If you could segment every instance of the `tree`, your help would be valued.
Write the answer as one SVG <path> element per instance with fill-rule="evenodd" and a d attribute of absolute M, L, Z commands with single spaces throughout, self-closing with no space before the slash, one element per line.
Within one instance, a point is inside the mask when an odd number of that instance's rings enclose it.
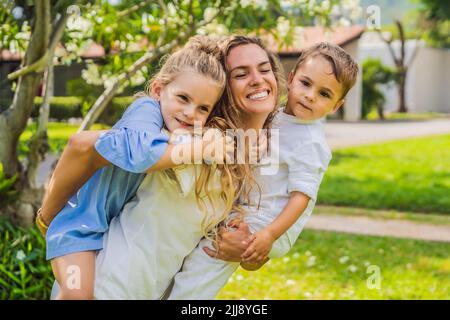
<path fill-rule="evenodd" d="M 418 39 L 412 53 L 409 61 L 406 61 L 406 52 L 405 48 L 406 40 L 403 25 L 401 21 L 395 19 L 395 24 L 397 28 L 400 44 L 400 51 L 398 55 L 396 53 L 393 44 L 393 39 L 392 35 L 389 37 L 384 37 L 380 30 L 378 30 L 379 35 L 382 40 L 387 44 L 390 54 L 394 62 L 396 68 L 397 78 L 397 83 L 399 102 L 398 108 L 398 112 L 405 113 L 408 111 L 405 98 L 406 96 L 406 81 L 409 68 L 414 60 L 417 54 L 419 49 L 420 42 Z"/>
<path fill-rule="evenodd" d="M 385 97 L 379 88 L 379 84 L 387 84 L 395 80 L 396 75 L 394 70 L 382 64 L 380 59 L 367 58 L 363 63 L 362 69 L 363 71 L 363 86 L 362 109 L 362 119 L 365 119 L 374 106 L 378 112 L 379 119 L 384 120 L 384 114 L 383 105 L 385 101 Z"/>
<path fill-rule="evenodd" d="M 48 119 L 48 102 L 52 94 L 52 82 L 53 66 L 55 62 L 69 64 L 80 59 L 80 52 L 93 43 L 101 44 L 105 50 L 105 58 L 101 67 L 88 62 L 88 69 L 83 72 L 86 81 L 103 85 L 105 89 L 88 111 L 80 130 L 89 128 L 116 94 L 131 83 L 142 81 L 150 76 L 159 58 L 185 43 L 190 36 L 199 33 L 207 34 L 248 33 L 270 32 L 283 41 L 293 41 L 289 37 L 292 33 L 288 32 L 281 37 L 275 32 L 280 22 L 289 21 L 292 29 L 305 21 L 318 21 L 325 25 L 330 25 L 329 12 L 337 0 L 331 1 L 325 6 L 309 2 L 289 1 L 288 11 L 278 0 L 210 0 L 200 1 L 194 0 L 122 1 L 116 5 L 111 1 L 99 0 L 93 1 L 41 0 L 33 2 L 25 0 L 9 0 L 0 4 L 0 48 L 14 47 L 24 54 L 20 69 L 7 76 L 16 83 L 14 98 L 9 108 L 0 113 L 0 159 L 5 177 L 9 182 L 16 176 L 13 190 L 19 194 L 17 201 L 1 209 L 5 213 L 10 213 L 24 223 L 31 223 L 35 211 L 39 207 L 43 191 L 34 181 L 37 166 L 45 155 L 46 126 Z M 36 132 L 30 143 L 29 151 L 24 160 L 19 162 L 17 151 L 19 137 L 25 129 L 32 110 L 34 98 L 42 81 L 45 82 L 44 102 L 41 108 Z"/>
<path fill-rule="evenodd" d="M 34 97 L 35 97 L 45 69 L 51 64 L 54 51 L 62 35 L 68 16 L 66 12 L 68 4 L 63 2 L 53 3 L 49 1 L 37 0 L 32 12 L 30 21 L 31 35 L 20 69 L 7 76 L 11 80 L 17 79 L 17 86 L 11 106 L 0 114 L 0 160 L 3 166 L 3 170 L 6 177 L 17 177 L 14 187 L 16 191 L 21 191 L 18 204 L 11 209 L 20 217 L 29 223 L 35 210 L 31 204 L 41 200 L 43 190 L 34 188 L 28 179 L 28 168 L 23 166 L 17 155 L 17 148 L 18 140 L 25 127 L 32 110 Z M 38 150 L 32 149 L 27 158 L 28 162 L 38 155 L 33 153 Z"/>
<path fill-rule="evenodd" d="M 438 0 L 418 0 L 420 6 L 419 11 L 418 28 L 424 30 L 424 38 L 427 43 L 434 47 L 443 48 L 450 48 L 450 2 Z"/>

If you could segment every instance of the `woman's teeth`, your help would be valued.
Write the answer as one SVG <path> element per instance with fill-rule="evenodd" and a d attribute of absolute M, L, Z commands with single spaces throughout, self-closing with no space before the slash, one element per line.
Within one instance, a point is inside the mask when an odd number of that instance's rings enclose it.
<path fill-rule="evenodd" d="M 248 98 L 251 100 L 255 100 L 262 99 L 268 96 L 268 91 L 264 91 L 262 92 L 261 92 L 249 95 Z"/>

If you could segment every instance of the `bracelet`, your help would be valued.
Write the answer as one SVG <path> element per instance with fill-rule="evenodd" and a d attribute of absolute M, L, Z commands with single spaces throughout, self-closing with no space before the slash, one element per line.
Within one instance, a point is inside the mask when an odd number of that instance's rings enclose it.
<path fill-rule="evenodd" d="M 45 223 L 42 217 L 42 211 L 41 213 L 42 208 L 39 208 L 37 212 L 37 218 L 36 220 L 39 225 L 40 226 L 46 230 L 47 230 L 49 226 Z"/>

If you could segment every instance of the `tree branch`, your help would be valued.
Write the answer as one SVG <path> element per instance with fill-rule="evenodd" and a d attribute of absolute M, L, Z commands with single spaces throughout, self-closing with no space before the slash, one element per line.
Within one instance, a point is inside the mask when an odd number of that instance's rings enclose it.
<path fill-rule="evenodd" d="M 159 37 L 156 43 L 156 47 L 158 47 L 162 45 L 166 37 L 167 33 L 167 27 L 164 27 L 162 32 Z M 160 5 L 163 10 L 164 14 L 164 26 L 167 26 L 167 22 L 168 10 L 163 0 L 158 0 L 158 1 Z"/>
<path fill-rule="evenodd" d="M 144 1 L 125 10 L 118 12 L 117 15 L 118 18 L 122 18 L 126 16 L 131 14 L 131 13 L 135 12 L 144 7 L 154 1 L 148 0 L 146 1 Z"/>

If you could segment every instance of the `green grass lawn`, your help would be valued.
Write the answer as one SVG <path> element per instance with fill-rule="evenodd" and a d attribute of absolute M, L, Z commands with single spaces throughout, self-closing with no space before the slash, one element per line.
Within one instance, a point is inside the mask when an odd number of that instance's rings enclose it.
<path fill-rule="evenodd" d="M 439 135 L 364 146 L 341 149 L 334 151 L 332 161 L 323 181 L 319 193 L 319 204 L 370 208 L 373 209 L 393 209 L 405 211 L 421 212 L 450 213 L 450 135 Z"/>
<path fill-rule="evenodd" d="M 345 234 L 332 232 L 305 230 L 289 255 L 283 258 L 273 260 L 256 272 L 249 272 L 239 268 L 219 294 L 218 299 L 450 299 L 450 243 L 443 243 Z M 367 274 L 367 268 L 372 265 L 379 266 L 381 278 L 379 288 L 368 289 L 367 280 L 374 275 L 373 271 Z M 377 284 L 370 279 L 370 284 Z"/>
<path fill-rule="evenodd" d="M 218 296 L 219 299 L 443 299 L 450 299 L 450 243 L 432 242 L 346 234 L 331 232 L 305 230 L 290 254 L 283 258 L 271 261 L 258 271 L 248 272 L 241 269 L 236 272 Z M 0 217 L 0 299 L 48 299 L 53 281 L 50 265 L 45 259 L 45 243 L 35 228 L 27 229 L 16 227 Z M 374 273 L 367 273 L 367 268 L 372 265 L 379 266 L 381 278 L 379 288 L 367 288 L 367 280 Z"/>
<path fill-rule="evenodd" d="M 389 120 L 396 121 L 417 121 L 437 119 L 448 118 L 450 114 L 446 113 L 430 112 L 414 113 L 410 113 L 386 112 L 385 117 L 385 121 L 391 121 Z M 367 116 L 367 120 L 379 120 L 378 114 L 377 114 L 376 110 L 372 110 Z"/>

